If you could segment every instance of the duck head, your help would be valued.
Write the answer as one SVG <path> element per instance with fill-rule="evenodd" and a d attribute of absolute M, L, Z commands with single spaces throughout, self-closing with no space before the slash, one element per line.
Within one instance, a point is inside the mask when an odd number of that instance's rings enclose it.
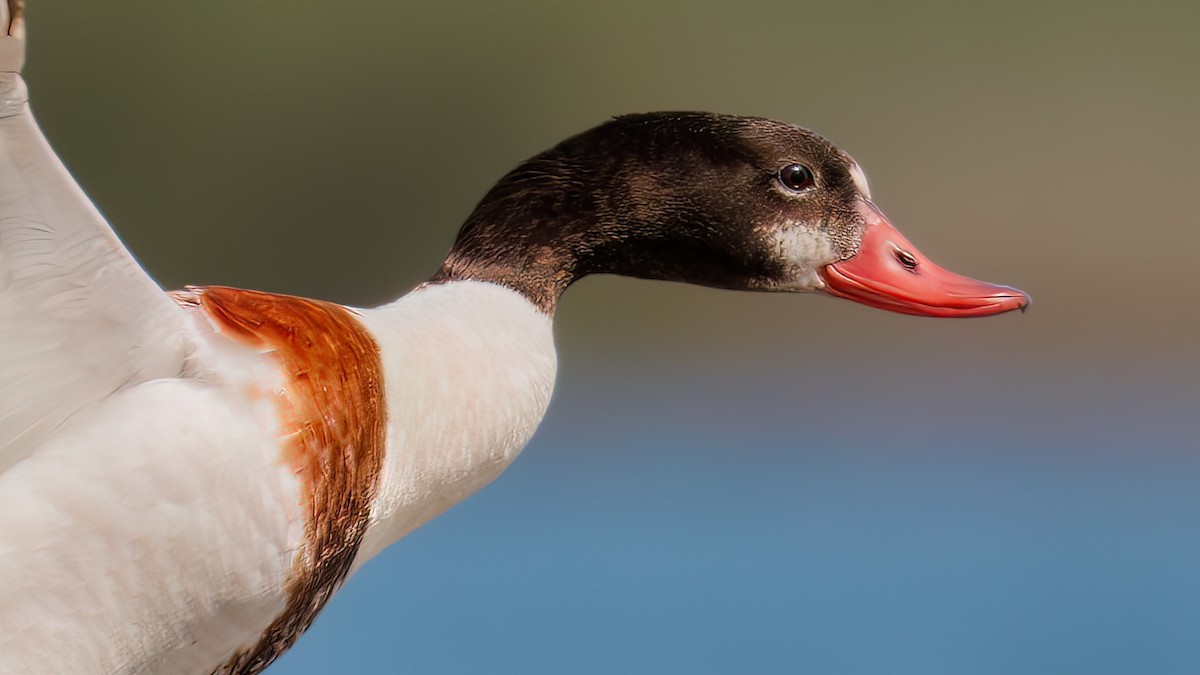
<path fill-rule="evenodd" d="M 701 113 L 651 113 L 620 117 L 565 141 L 519 165 L 489 191 L 462 228 L 448 259 L 432 280 L 473 279 L 503 284 L 521 292 L 549 314 L 567 286 L 587 274 L 608 273 L 742 290 L 781 291 L 821 291 L 883 309 L 918 315 L 949 317 L 982 316 L 1025 307 L 1030 298 L 1019 290 L 962 277 L 933 264 L 905 239 L 872 202 L 864 174 L 851 157 L 812 131 L 772 120 Z"/>

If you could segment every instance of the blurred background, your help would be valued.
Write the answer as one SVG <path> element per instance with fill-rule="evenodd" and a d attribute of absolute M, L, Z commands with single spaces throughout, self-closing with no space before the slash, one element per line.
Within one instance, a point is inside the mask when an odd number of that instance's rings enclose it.
<path fill-rule="evenodd" d="M 568 293 L 558 316 L 559 386 L 543 427 L 508 474 L 389 550 L 355 576 L 272 673 L 1200 673 L 1200 226 L 1194 195 L 1200 182 L 1200 6 L 1195 3 L 619 2 L 104 2 L 32 1 L 27 78 L 37 116 L 61 156 L 145 266 L 167 287 L 215 282 L 372 306 L 398 296 L 434 271 L 478 197 L 514 163 L 617 113 L 694 108 L 779 118 L 815 129 L 852 153 L 870 176 L 875 200 L 922 251 L 956 272 L 1025 289 L 1036 299 L 1029 313 L 960 322 L 913 318 L 814 296 L 755 295 L 606 277 L 585 279 Z"/>

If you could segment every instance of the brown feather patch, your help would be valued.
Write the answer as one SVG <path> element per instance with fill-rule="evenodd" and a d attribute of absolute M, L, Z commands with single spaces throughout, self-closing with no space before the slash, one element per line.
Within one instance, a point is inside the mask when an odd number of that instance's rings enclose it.
<path fill-rule="evenodd" d="M 385 403 L 379 345 L 349 310 L 335 304 L 282 295 L 215 286 L 193 289 L 175 298 L 183 304 L 198 305 L 225 334 L 255 348 L 270 349 L 277 359 L 288 381 L 277 398 L 286 439 L 283 458 L 300 479 L 306 525 L 304 547 L 288 581 L 286 607 L 253 645 L 236 653 L 213 673 L 244 675 L 261 672 L 291 645 L 312 622 L 346 576 L 367 530 L 370 509 L 378 487 L 385 445 Z"/>

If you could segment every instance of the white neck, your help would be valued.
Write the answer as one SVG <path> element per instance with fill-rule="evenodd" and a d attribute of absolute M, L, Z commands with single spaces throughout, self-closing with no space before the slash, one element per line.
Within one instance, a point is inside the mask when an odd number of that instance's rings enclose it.
<path fill-rule="evenodd" d="M 550 317 L 538 311 L 524 296 L 498 285 L 473 281 L 456 281 L 424 286 L 389 305 L 362 312 L 363 322 L 378 341 L 382 355 L 388 414 L 387 450 L 379 489 L 366 536 L 354 563 L 356 568 L 395 541 L 489 483 L 509 465 L 536 430 L 549 402 L 557 368 Z"/>

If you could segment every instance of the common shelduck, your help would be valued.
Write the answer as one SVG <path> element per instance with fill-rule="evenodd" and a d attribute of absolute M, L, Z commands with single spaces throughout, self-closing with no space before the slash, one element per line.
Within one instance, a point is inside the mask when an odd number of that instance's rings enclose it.
<path fill-rule="evenodd" d="M 766 119 L 688 112 L 620 116 L 521 163 L 488 192 L 462 227 L 449 255 L 428 281 L 389 305 L 371 309 L 227 287 L 194 287 L 166 294 L 140 267 L 61 164 L 32 118 L 20 70 L 24 57 L 22 0 L 8 0 L 0 26 L 0 485 L 0 670 L 4 673 L 257 673 L 292 645 L 347 577 L 364 561 L 501 474 L 535 431 L 550 399 L 557 368 L 551 322 L 563 291 L 586 274 L 609 273 L 743 290 L 820 291 L 893 311 L 941 317 L 983 316 L 1025 307 L 1029 298 L 1019 291 L 958 276 L 931 263 L 900 234 L 871 200 L 865 175 L 851 157 L 811 131 Z"/>

